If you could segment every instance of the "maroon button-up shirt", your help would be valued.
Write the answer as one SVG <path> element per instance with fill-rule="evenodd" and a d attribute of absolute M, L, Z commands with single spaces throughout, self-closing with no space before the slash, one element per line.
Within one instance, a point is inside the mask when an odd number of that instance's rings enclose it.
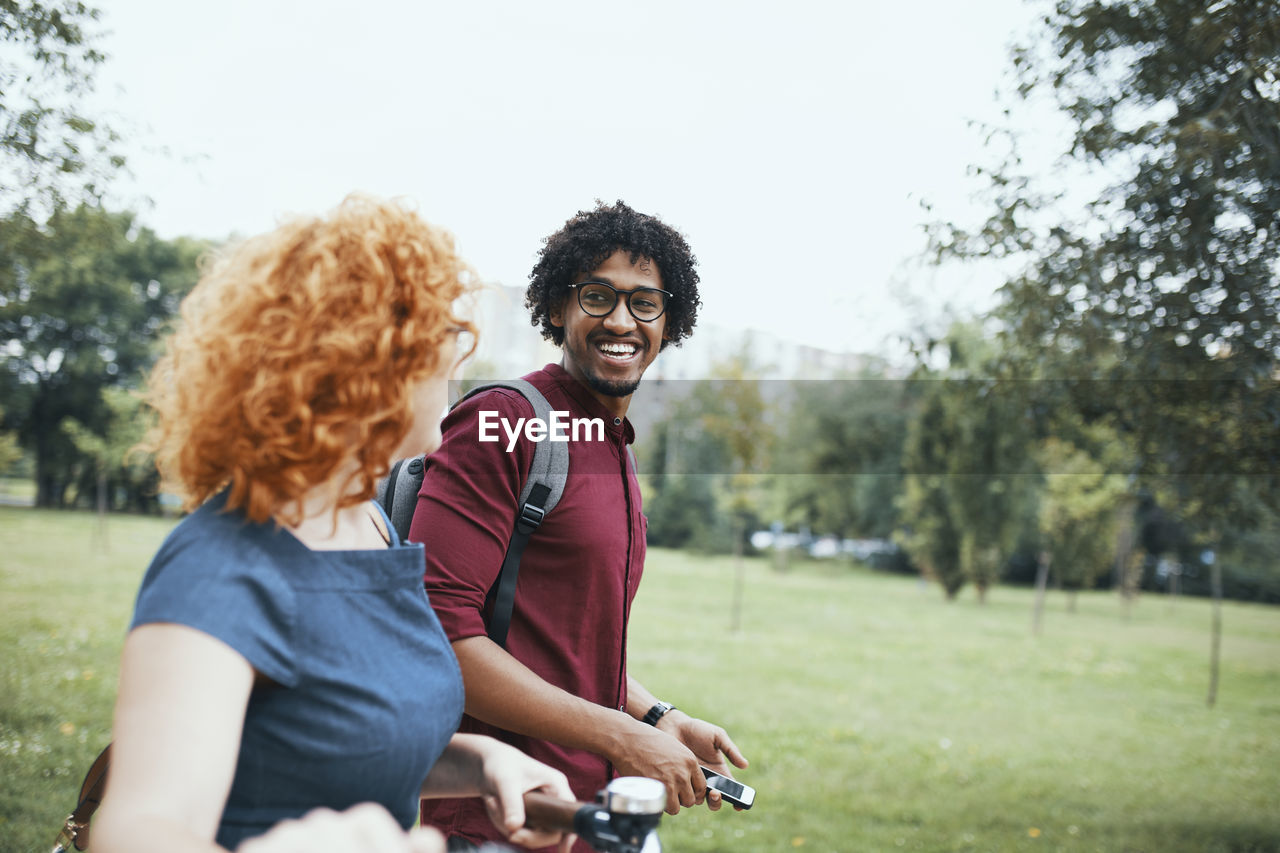
<path fill-rule="evenodd" d="M 542 392 L 554 410 L 568 412 L 568 418 L 601 419 L 604 439 L 598 441 L 595 427 L 570 444 L 570 471 L 562 498 L 530 540 L 521 561 L 507 650 L 542 679 L 579 697 L 619 710 L 626 707 L 626 631 L 630 608 L 642 574 L 645 551 L 645 523 L 638 484 L 625 449 L 635 436 L 628 420 L 619 421 L 559 365 L 549 365 L 525 378 Z M 431 603 L 451 641 L 486 634 L 485 599 L 498 574 L 514 525 L 518 498 L 533 456 L 534 444 L 522 436 L 508 453 L 508 433 L 499 425 L 496 442 L 480 442 L 480 412 L 495 412 L 512 425 L 533 415 L 531 405 L 515 391 L 494 388 L 459 405 L 444 421 L 442 447 L 430 458 L 411 528 L 410 539 L 426 543 L 425 585 Z M 612 768 L 603 757 L 497 729 L 465 716 L 460 731 L 492 735 L 565 772 L 577 797 L 590 802 L 611 778 Z M 478 798 L 423 802 L 423 822 L 474 840 L 499 838 Z"/>

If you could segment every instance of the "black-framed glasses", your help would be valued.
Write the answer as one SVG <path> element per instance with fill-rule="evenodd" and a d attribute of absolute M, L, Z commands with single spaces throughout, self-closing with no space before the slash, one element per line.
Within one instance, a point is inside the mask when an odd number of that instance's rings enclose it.
<path fill-rule="evenodd" d="M 674 298 L 674 294 L 655 288 L 641 288 L 630 291 L 621 291 L 606 282 L 590 280 L 568 286 L 577 290 L 578 303 L 585 313 L 594 317 L 604 317 L 613 312 L 620 296 L 625 297 L 628 309 L 635 319 L 642 322 L 651 322 L 659 318 L 665 311 L 669 300 Z"/>

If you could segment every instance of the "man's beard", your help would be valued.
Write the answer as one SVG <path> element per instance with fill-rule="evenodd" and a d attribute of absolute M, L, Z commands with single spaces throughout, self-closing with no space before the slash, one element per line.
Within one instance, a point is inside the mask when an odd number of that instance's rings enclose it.
<path fill-rule="evenodd" d="M 587 375 L 587 383 L 591 389 L 606 396 L 621 398 L 629 396 L 635 392 L 640 383 L 640 379 L 620 381 L 613 381 L 605 380 L 593 375 Z"/>

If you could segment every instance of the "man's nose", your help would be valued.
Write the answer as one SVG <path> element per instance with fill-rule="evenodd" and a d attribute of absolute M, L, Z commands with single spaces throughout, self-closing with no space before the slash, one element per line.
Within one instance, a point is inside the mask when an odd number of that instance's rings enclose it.
<path fill-rule="evenodd" d="M 632 330 L 636 327 L 636 322 L 630 311 L 625 296 L 619 295 L 613 310 L 603 318 L 604 326 L 612 332 L 620 333 Z"/>

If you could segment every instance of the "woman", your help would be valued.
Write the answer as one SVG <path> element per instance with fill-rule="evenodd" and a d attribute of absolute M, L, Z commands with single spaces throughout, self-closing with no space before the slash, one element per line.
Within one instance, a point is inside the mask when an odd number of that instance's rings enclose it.
<path fill-rule="evenodd" d="M 522 794 L 536 788 L 571 799 L 563 775 L 492 739 L 454 734 L 464 703 L 457 663 L 422 590 L 423 547 L 399 542 L 370 495 L 392 459 L 436 448 L 449 377 L 462 357 L 457 338 L 471 328 L 452 308 L 468 291 L 469 271 L 446 234 L 399 205 L 352 197 L 326 218 L 294 221 L 236 248 L 214 263 L 182 305 L 182 324 L 151 376 L 148 398 L 159 418 L 149 440 L 167 485 L 193 511 L 168 537 L 145 576 L 122 658 L 110 782 L 93 831 L 93 853 L 230 849 L 253 851 L 444 851 L 443 840 L 431 830 L 410 831 L 421 797 L 483 795 L 492 819 L 513 842 L 533 846 L 570 842 L 559 834 L 524 830 Z"/>

